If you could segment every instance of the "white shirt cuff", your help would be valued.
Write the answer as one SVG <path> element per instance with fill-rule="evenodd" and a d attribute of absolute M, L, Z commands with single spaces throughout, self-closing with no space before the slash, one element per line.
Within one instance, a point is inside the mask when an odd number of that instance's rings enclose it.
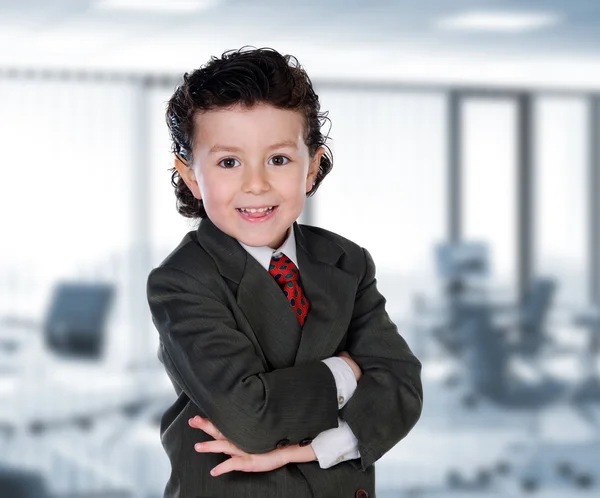
<path fill-rule="evenodd" d="M 338 427 L 324 431 L 314 438 L 311 444 L 321 468 L 325 469 L 344 461 L 360 458 L 360 454 L 358 448 L 358 442 L 352 431 L 346 422 L 338 418 Z"/>
<path fill-rule="evenodd" d="M 356 378 L 352 369 L 341 357 L 331 357 L 326 359 L 322 360 L 331 370 L 335 380 L 337 390 L 338 402 L 338 409 L 341 409 L 348 401 L 353 394 L 357 386 Z"/>

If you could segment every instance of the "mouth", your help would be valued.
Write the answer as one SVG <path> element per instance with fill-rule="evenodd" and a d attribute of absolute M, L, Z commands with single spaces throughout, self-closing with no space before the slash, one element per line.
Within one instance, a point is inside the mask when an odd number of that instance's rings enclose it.
<path fill-rule="evenodd" d="M 265 221 L 271 218 L 278 208 L 278 206 L 265 206 L 257 208 L 236 208 L 236 210 L 240 215 L 244 219 L 248 221 Z"/>

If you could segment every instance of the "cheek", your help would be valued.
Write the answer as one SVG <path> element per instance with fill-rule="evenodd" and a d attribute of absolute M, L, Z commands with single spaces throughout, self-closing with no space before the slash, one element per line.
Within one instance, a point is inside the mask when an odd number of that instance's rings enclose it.
<path fill-rule="evenodd" d="M 295 203 L 296 203 L 304 199 L 305 193 L 306 179 L 299 176 L 297 176 L 291 181 L 287 182 L 278 189 L 281 194 L 287 199 Z"/>
<path fill-rule="evenodd" d="M 290 194 L 293 190 L 294 194 L 298 194 L 296 193 L 305 194 L 305 189 L 307 182 L 307 167 L 295 169 L 292 176 L 291 174 L 288 182 L 289 190 Z"/>
<path fill-rule="evenodd" d="M 231 196 L 231 186 L 227 179 L 222 177 L 222 175 L 214 174 L 205 174 L 200 177 L 199 182 L 200 189 L 205 203 L 213 204 L 213 205 L 226 203 Z"/>

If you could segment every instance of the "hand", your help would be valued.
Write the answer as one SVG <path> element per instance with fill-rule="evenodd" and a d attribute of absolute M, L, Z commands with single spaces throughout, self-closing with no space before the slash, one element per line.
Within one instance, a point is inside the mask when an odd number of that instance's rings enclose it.
<path fill-rule="evenodd" d="M 311 461 L 317 459 L 311 446 L 301 447 L 297 445 L 282 449 L 278 449 L 262 454 L 249 454 L 240 449 L 230 441 L 206 418 L 196 417 L 188 420 L 190 426 L 202 430 L 212 436 L 215 440 L 195 444 L 196 452 L 225 453 L 233 457 L 211 469 L 211 476 L 217 476 L 231 471 L 256 472 L 262 472 L 274 470 L 291 462 Z"/>
<path fill-rule="evenodd" d="M 357 383 L 362 375 L 362 371 L 358 365 L 351 357 L 346 351 L 341 351 L 337 356 L 342 358 L 352 369 L 356 378 Z"/>

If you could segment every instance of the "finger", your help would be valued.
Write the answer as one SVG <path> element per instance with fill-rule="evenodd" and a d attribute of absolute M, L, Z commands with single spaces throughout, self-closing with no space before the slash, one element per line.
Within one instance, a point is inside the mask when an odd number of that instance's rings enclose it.
<path fill-rule="evenodd" d="M 239 457 L 233 457 L 223 462 L 215 467 L 210 471 L 211 475 L 215 477 L 232 471 L 252 471 L 249 467 L 248 463 L 245 458 Z"/>
<path fill-rule="evenodd" d="M 216 426 L 206 418 L 197 416 L 188 420 L 188 424 L 192 427 L 202 430 L 216 439 L 226 439 L 224 435 L 220 432 Z"/>
<path fill-rule="evenodd" d="M 195 450 L 200 453 L 223 453 L 234 456 L 244 456 L 247 454 L 234 445 L 234 444 L 229 441 L 225 439 L 226 440 L 220 440 L 201 442 L 194 445 Z"/>

